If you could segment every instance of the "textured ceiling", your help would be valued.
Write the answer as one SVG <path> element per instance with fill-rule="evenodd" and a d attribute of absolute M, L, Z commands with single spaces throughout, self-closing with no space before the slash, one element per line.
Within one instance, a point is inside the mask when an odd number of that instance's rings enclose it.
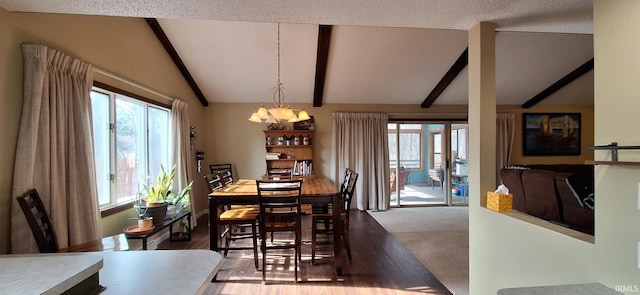
<path fill-rule="evenodd" d="M 287 101 L 293 103 L 312 103 L 314 88 L 318 24 L 333 24 L 323 103 L 374 103 L 419 104 L 423 101 L 467 46 L 467 30 L 480 21 L 496 22 L 498 32 L 496 36 L 497 103 L 502 104 L 522 104 L 593 57 L 592 22 L 592 1 L 578 0 L 476 0 L 446 0 L 268 1 L 179 1 L 157 0 L 140 1 L 112 0 L 0 0 L 0 6 L 12 11 L 83 14 L 156 18 L 209 102 L 269 102 L 277 77 L 277 21 L 281 23 L 281 79 L 284 84 Z M 540 104 L 593 104 L 593 73 L 589 72 L 546 99 Z M 434 104 L 467 104 L 467 71 L 465 68 Z"/>
<path fill-rule="evenodd" d="M 473 1 L 465 0 L 320 0 L 313 1 L 305 0 L 272 1 L 252 0 L 241 1 L 229 0 L 89 0 L 0 0 L 0 6 L 11 11 L 34 11 L 41 12 L 165 18 L 200 19 L 259 22 L 277 22 L 346 25 L 396 27 L 408 27 L 467 30 L 480 21 L 492 22 L 498 24 L 498 30 L 517 31 L 580 33 L 592 33 L 592 0 L 477 0 Z"/>

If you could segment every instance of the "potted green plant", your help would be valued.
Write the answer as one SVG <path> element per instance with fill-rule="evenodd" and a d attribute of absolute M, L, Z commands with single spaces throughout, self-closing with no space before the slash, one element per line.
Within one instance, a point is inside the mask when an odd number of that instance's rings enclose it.
<path fill-rule="evenodd" d="M 161 165 L 159 174 L 157 175 L 155 183 L 152 185 L 148 184 L 145 188 L 147 194 L 146 199 L 147 204 L 161 204 L 166 202 L 169 195 L 171 191 L 172 182 L 175 177 L 175 164 L 169 173 L 167 173 L 163 165 Z"/>
<path fill-rule="evenodd" d="M 159 223 L 164 220 L 167 212 L 167 208 L 170 204 L 175 208 L 179 205 L 182 206 L 189 203 L 189 196 L 188 194 L 192 187 L 193 181 L 190 183 L 177 194 L 171 193 L 171 188 L 176 172 L 176 166 L 174 165 L 168 173 L 162 165 L 159 173 L 154 184 L 145 186 L 146 195 L 146 206 L 148 211 L 148 215 L 154 216 L 154 223 Z M 173 208 L 171 213 L 176 214 Z"/>
<path fill-rule="evenodd" d="M 153 217 L 147 215 L 148 208 L 145 203 L 142 192 L 137 192 L 136 197 L 133 201 L 133 207 L 136 211 L 136 216 L 138 223 L 138 229 L 147 229 L 153 226 Z"/>
<path fill-rule="evenodd" d="M 167 202 L 169 203 L 169 208 L 168 210 L 170 215 L 177 215 L 190 204 L 190 197 L 189 193 L 192 188 L 193 182 L 192 180 L 190 183 L 177 194 L 170 193 L 167 198 Z"/>

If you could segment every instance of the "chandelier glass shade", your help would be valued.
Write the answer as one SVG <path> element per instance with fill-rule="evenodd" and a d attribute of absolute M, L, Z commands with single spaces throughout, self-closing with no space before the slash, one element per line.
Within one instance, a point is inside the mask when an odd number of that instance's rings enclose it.
<path fill-rule="evenodd" d="M 263 105 L 256 111 L 251 114 L 249 121 L 260 123 L 262 122 L 269 123 L 279 123 L 284 121 L 291 122 L 296 122 L 311 119 L 306 111 L 302 110 L 301 109 L 297 115 L 288 105 L 285 105 L 284 96 L 284 88 L 282 83 L 280 80 L 280 25 L 278 22 L 277 27 L 277 66 L 278 64 L 277 73 L 277 82 L 274 88 L 273 101 L 274 106 L 272 108 L 266 109 Z"/>

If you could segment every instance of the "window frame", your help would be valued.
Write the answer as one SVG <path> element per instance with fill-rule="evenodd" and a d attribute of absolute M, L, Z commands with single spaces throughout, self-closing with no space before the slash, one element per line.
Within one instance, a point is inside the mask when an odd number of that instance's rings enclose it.
<path fill-rule="evenodd" d="M 429 153 L 429 163 L 430 169 L 441 169 L 443 166 L 442 160 L 443 158 L 442 151 L 446 150 L 443 144 L 444 142 L 442 137 L 444 130 L 445 129 L 435 129 L 429 131 L 429 146 L 430 144 Z M 436 135 L 440 135 L 440 152 L 438 153 L 435 152 L 435 137 Z M 436 165 L 435 156 L 436 154 L 440 155 L 440 160 L 439 165 Z"/>
<path fill-rule="evenodd" d="M 145 118 L 145 127 L 146 137 L 148 137 L 148 132 L 149 117 L 148 119 L 149 108 L 154 108 L 167 111 L 168 118 L 167 133 L 170 133 L 171 123 L 171 105 L 158 102 L 146 97 L 97 81 L 94 81 L 91 92 L 98 92 L 109 96 L 109 122 L 110 126 L 109 137 L 109 149 L 110 159 L 109 170 L 110 182 L 109 186 L 110 194 L 109 198 L 110 200 L 108 204 L 100 205 L 101 216 L 104 217 L 126 210 L 132 207 L 132 200 L 128 200 L 124 197 L 118 196 L 117 187 L 117 183 L 116 128 L 116 96 L 124 96 L 126 101 L 132 101 L 137 104 L 140 103 L 144 106 Z M 145 161 L 149 162 L 148 155 L 149 150 L 148 145 L 148 139 L 145 139 L 145 143 L 146 157 Z M 170 151 L 170 146 L 166 147 Z M 172 144 L 169 140 L 168 145 Z M 92 132 L 94 127 L 92 125 Z"/>
<path fill-rule="evenodd" d="M 429 131 L 429 141 L 430 147 L 429 151 L 430 165 L 429 163 L 430 169 L 437 169 L 441 168 L 446 164 L 442 162 L 443 157 L 443 151 L 445 151 L 446 147 L 442 137 L 446 129 L 435 129 Z M 457 136 L 456 141 L 457 145 L 456 149 L 460 148 L 459 135 L 459 130 L 465 130 L 465 137 L 464 145 L 466 149 L 465 154 L 462 160 L 466 160 L 468 158 L 468 154 L 469 138 L 468 134 L 469 130 L 468 124 L 461 124 L 455 127 L 453 122 L 450 126 L 451 134 L 448 141 L 452 141 L 451 136 L 455 130 Z M 440 134 L 440 153 L 436 153 L 434 147 L 435 147 L 434 143 L 435 141 L 434 139 L 436 134 Z M 435 165 L 435 154 L 439 154 L 441 158 L 441 162 L 439 166 Z"/>
<path fill-rule="evenodd" d="M 416 172 L 424 171 L 424 150 L 425 146 L 424 141 L 424 124 L 412 123 L 390 122 L 387 125 L 394 124 L 396 128 L 388 128 L 388 136 L 391 135 L 399 139 L 402 137 L 402 134 L 414 134 L 418 135 L 419 149 L 420 149 L 419 153 L 418 164 L 418 168 L 406 167 L 411 171 L 418 171 Z M 402 129 L 401 126 L 403 125 L 415 125 L 421 127 L 416 129 Z M 402 162 L 400 158 L 400 151 L 396 151 L 398 160 L 397 158 L 396 162 L 398 162 L 400 167 L 403 167 Z M 399 130 L 399 136 L 397 136 L 397 131 Z M 395 167 L 391 167 L 389 168 L 395 169 Z"/>

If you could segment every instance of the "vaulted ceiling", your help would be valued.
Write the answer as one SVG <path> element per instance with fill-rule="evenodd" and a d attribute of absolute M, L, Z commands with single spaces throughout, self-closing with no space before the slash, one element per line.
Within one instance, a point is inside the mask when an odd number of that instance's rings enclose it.
<path fill-rule="evenodd" d="M 165 45 L 173 48 L 191 79 L 193 88 L 204 104 L 229 102 L 248 103 L 270 103 L 278 72 L 278 22 L 280 26 L 280 78 L 284 85 L 287 103 L 313 103 L 317 106 L 328 103 L 377 104 L 449 105 L 467 103 L 468 81 L 465 53 L 467 46 L 467 30 L 477 23 L 483 21 L 496 23 L 496 62 L 497 104 L 529 106 L 533 104 L 578 105 L 593 104 L 593 70 L 592 0 L 539 1 L 517 0 L 461 0 L 283 1 L 234 1 L 208 0 L 186 1 L 154 0 L 137 1 L 99 0 L 86 1 L 76 0 L 0 0 L 0 6 L 10 11 L 84 14 L 147 18 L 152 28 L 166 39 Z"/>

